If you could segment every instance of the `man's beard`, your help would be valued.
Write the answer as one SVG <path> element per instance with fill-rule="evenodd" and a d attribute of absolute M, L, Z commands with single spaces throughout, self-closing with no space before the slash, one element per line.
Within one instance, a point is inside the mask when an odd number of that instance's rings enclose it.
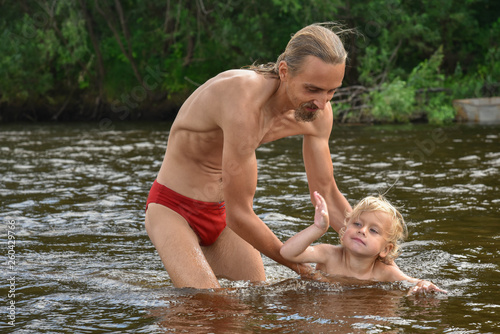
<path fill-rule="evenodd" d="M 313 108 L 317 107 L 313 104 L 314 103 L 308 102 L 302 104 L 299 108 L 295 110 L 294 116 L 296 121 L 301 122 L 311 122 L 315 120 L 318 116 L 320 111 L 320 109 L 316 109 L 314 112 L 306 110 L 306 108 Z"/>

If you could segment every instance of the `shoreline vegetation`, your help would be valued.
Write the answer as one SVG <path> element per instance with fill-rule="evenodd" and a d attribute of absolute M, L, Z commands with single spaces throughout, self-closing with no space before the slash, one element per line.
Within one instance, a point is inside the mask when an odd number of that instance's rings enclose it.
<path fill-rule="evenodd" d="M 455 99 L 500 96 L 500 1 L 472 0 L 464 4 L 457 0 L 406 2 L 394 0 L 363 0 L 348 5 L 326 0 L 257 0 L 250 3 L 241 1 L 87 0 L 58 1 L 38 0 L 33 2 L 0 0 L 3 14 L 0 23 L 0 122 L 135 120 L 173 120 L 182 103 L 199 85 L 218 73 L 233 68 L 241 68 L 252 63 L 273 62 L 282 51 L 291 34 L 309 23 L 333 21 L 342 24 L 334 26 L 343 39 L 349 54 L 344 85 L 335 94 L 332 104 L 337 123 L 392 123 L 425 122 L 436 124 L 454 122 L 456 114 L 451 103 Z"/>

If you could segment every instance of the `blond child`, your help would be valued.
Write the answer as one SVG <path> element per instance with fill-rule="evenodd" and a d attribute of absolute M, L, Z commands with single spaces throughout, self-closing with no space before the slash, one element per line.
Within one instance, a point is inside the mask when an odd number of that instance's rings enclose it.
<path fill-rule="evenodd" d="M 314 224 L 299 232 L 284 243 L 280 252 L 285 259 L 299 263 L 316 263 L 316 269 L 327 274 L 350 277 L 363 280 L 386 281 L 408 281 L 416 284 L 408 293 L 416 293 L 430 291 L 447 292 L 440 289 L 431 282 L 410 277 L 405 274 L 392 262 L 399 255 L 400 243 L 407 235 L 406 225 L 402 216 L 383 196 L 375 197 L 369 196 L 360 201 L 346 217 L 344 227 L 339 231 L 341 246 L 326 244 L 310 245 L 317 239 L 323 235 L 328 230 L 329 224 L 328 209 L 325 201 L 319 193 L 315 191 L 314 195 L 316 203 L 315 209 Z"/>

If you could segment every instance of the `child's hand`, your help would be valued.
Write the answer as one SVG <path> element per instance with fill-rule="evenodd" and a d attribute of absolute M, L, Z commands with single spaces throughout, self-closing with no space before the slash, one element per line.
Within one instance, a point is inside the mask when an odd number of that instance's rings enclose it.
<path fill-rule="evenodd" d="M 428 292 L 438 292 L 447 293 L 447 291 L 440 289 L 435 285 L 429 281 L 421 280 L 408 292 L 408 295 L 415 294 L 424 294 Z"/>
<path fill-rule="evenodd" d="M 329 226 L 329 218 L 327 205 L 323 197 L 316 191 L 314 192 L 314 196 L 316 203 L 315 208 L 314 225 L 318 227 L 319 229 L 323 230 L 327 230 Z"/>

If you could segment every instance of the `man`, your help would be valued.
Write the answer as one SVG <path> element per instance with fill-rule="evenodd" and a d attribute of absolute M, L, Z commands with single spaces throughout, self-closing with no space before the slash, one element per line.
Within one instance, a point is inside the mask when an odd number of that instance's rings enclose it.
<path fill-rule="evenodd" d="M 280 254 L 282 243 L 253 211 L 253 200 L 257 184 L 257 163 L 255 150 L 262 144 L 292 135 L 303 134 L 303 157 L 312 201 L 314 190 L 323 195 L 329 207 L 330 224 L 338 231 L 342 225 L 345 212 L 352 209 L 338 189 L 334 179 L 329 146 L 329 137 L 332 129 L 333 117 L 330 101 L 336 89 L 340 87 L 344 76 L 346 52 L 338 36 L 329 29 L 319 24 L 313 24 L 302 29 L 291 38 L 285 51 L 274 64 L 252 66 L 248 69 L 223 72 L 199 87 L 183 104 L 171 128 L 164 160 L 149 196 L 146 208 L 146 230 L 156 248 L 175 287 L 220 288 L 217 276 L 238 280 L 264 281 L 265 274 L 260 252 L 303 275 L 313 270 L 307 264 L 298 265 L 284 259 Z"/>

